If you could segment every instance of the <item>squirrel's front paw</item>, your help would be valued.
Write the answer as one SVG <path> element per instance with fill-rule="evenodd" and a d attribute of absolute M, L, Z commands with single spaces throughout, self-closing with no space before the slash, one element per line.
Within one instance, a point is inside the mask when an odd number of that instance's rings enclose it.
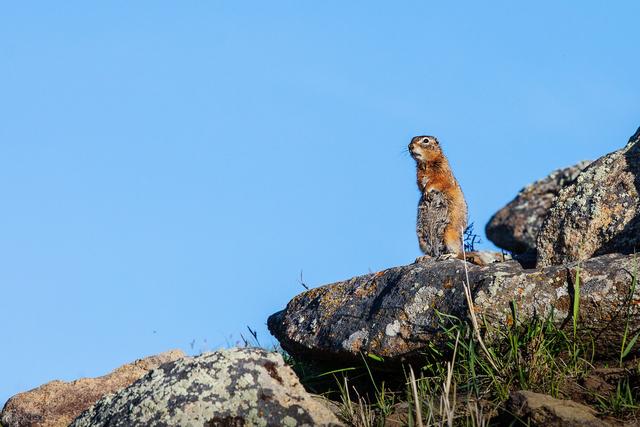
<path fill-rule="evenodd" d="M 458 258 L 458 255 L 454 253 L 449 253 L 447 254 L 443 254 L 437 257 L 436 260 L 437 261 L 443 261 L 447 260 L 456 259 Z"/>
<path fill-rule="evenodd" d="M 431 256 L 427 255 L 424 255 L 416 258 L 414 263 L 418 263 L 433 262 L 434 260 L 435 259 Z"/>

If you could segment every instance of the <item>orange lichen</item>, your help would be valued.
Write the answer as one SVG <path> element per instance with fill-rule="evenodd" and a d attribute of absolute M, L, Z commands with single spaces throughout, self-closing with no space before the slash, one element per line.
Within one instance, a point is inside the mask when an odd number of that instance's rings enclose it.
<path fill-rule="evenodd" d="M 366 282 L 360 286 L 358 286 L 354 292 L 354 295 L 358 297 L 364 297 L 368 296 L 377 291 L 378 284 L 376 278 L 380 277 L 383 273 L 377 273 L 372 280 Z"/>

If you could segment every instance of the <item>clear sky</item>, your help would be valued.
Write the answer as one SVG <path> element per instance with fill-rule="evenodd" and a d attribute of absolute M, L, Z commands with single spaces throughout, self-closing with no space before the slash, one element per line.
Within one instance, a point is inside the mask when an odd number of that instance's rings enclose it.
<path fill-rule="evenodd" d="M 472 220 L 481 232 L 490 215 L 511 199 L 522 186 L 556 169 L 621 148 L 640 124 L 638 1 L 523 2 L 365 1 L 152 1 L 5 2 L 0 8 L 0 315 L 0 404 L 11 395 L 51 380 L 100 375 L 137 358 L 177 347 L 192 353 L 236 344 L 249 326 L 257 330 L 261 345 L 272 345 L 265 320 L 304 288 L 298 283 L 301 270 L 306 284 L 316 286 L 412 261 L 419 253 L 414 227 L 418 196 L 412 159 L 403 151 L 414 134 L 438 135 L 467 197 Z"/>

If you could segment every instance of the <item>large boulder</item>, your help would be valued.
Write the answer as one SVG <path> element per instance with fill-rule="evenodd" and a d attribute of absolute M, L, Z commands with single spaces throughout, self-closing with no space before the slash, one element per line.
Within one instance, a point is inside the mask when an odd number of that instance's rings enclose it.
<path fill-rule="evenodd" d="M 65 427 L 81 413 L 87 409 L 106 394 L 114 392 L 129 385 L 149 372 L 163 364 L 176 360 L 185 356 L 181 350 L 174 350 L 138 360 L 130 364 L 124 365 L 107 375 L 96 378 L 85 378 L 70 382 L 53 381 L 27 392 L 21 393 L 9 399 L 5 405 L 0 418 L 0 423 L 5 427 Z"/>
<path fill-rule="evenodd" d="M 591 162 L 583 161 L 574 166 L 554 171 L 550 175 L 527 186 L 520 191 L 514 199 L 492 216 L 485 228 L 487 238 L 497 246 L 516 254 L 521 254 L 535 251 L 538 234 L 547 215 L 561 189 L 574 182 L 577 177 Z"/>
<path fill-rule="evenodd" d="M 602 157 L 591 164 L 578 176 L 574 183 L 561 190 L 542 227 L 537 240 L 538 266 L 546 266 L 584 260 L 599 255 L 611 253 L 621 253 L 630 254 L 640 247 L 640 127 L 624 148 Z"/>
<path fill-rule="evenodd" d="M 118 393 L 106 396 L 72 423 L 72 427 L 125 426 L 254 426 L 336 426 L 341 424 L 334 414 L 325 406 L 305 391 L 290 367 L 286 365 L 280 355 L 260 349 L 238 348 L 185 358 L 164 365 Z"/>
<path fill-rule="evenodd" d="M 370 353 L 394 361 L 399 361 L 431 346 L 438 346 L 442 330 L 439 312 L 465 319 L 469 315 L 462 285 L 466 278 L 464 260 L 435 260 L 398 267 L 309 290 L 293 298 L 284 309 L 268 318 L 268 328 L 286 351 L 300 358 L 318 360 L 360 360 L 360 353 Z M 558 325 L 564 324 L 570 317 L 576 271 L 580 272 L 579 330 L 594 336 L 596 355 L 618 354 L 624 327 L 623 317 L 636 263 L 633 256 L 610 255 L 568 265 L 526 270 L 514 261 L 478 266 L 467 263 L 469 281 L 472 291 L 475 311 L 493 331 L 513 324 L 511 304 L 515 304 L 519 319 L 525 322 L 535 317 L 549 317 Z M 640 327 L 640 310 L 638 304 L 630 307 L 630 330 Z"/>

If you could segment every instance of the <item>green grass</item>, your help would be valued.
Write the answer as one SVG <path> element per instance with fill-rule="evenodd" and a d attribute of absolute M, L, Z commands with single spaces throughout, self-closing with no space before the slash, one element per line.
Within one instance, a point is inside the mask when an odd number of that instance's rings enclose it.
<path fill-rule="evenodd" d="M 635 293 L 637 282 L 638 271 L 637 270 L 637 261 L 634 264 L 634 271 L 630 290 L 626 304 L 626 317 L 625 328 L 623 337 L 620 349 L 620 356 L 619 363 L 622 367 L 623 359 L 628 356 L 635 344 L 638 339 L 640 332 L 635 334 L 627 343 L 629 332 L 629 328 L 631 316 L 631 307 Z"/>
<path fill-rule="evenodd" d="M 619 381 L 614 392 L 608 396 L 596 396 L 597 400 L 597 407 L 602 411 L 617 416 L 623 417 L 628 414 L 634 414 L 640 409 L 637 391 L 631 386 L 629 378 L 624 378 Z"/>
<path fill-rule="evenodd" d="M 497 338 L 482 343 L 482 333 L 473 322 L 439 313 L 441 333 L 444 339 L 444 347 L 428 349 L 408 364 L 399 367 L 377 357 L 362 356 L 362 361 L 339 369 L 329 370 L 288 359 L 305 385 L 312 391 L 324 394 L 340 404 L 342 418 L 349 426 L 382 426 L 391 418 L 399 418 L 399 425 L 419 426 L 438 425 L 483 426 L 515 421 L 508 412 L 506 403 L 512 391 L 529 390 L 590 405 L 603 416 L 611 416 L 630 421 L 640 415 L 640 365 L 636 359 L 628 360 L 639 334 L 630 337 L 629 326 L 630 309 L 626 311 L 627 317 L 625 332 L 621 342 L 619 360 L 594 361 L 594 343 L 592 337 L 579 333 L 580 271 L 578 267 L 573 285 L 572 318 L 567 328 L 558 327 L 551 321 L 552 317 L 521 323 L 513 303 L 512 308 L 513 324 L 505 330 L 492 332 Z M 585 387 L 589 380 L 601 376 L 601 369 L 608 366 L 622 367 L 623 375 L 602 390 L 594 391 Z M 627 303 L 632 304 L 638 275 L 634 274 Z"/>
<path fill-rule="evenodd" d="M 387 362 L 361 357 L 363 362 L 335 370 L 322 372 L 322 368 L 288 359 L 300 376 L 303 383 L 316 393 L 322 393 L 341 403 L 341 415 L 348 424 L 359 426 L 382 425 L 398 408 L 402 408 L 406 425 L 420 425 L 417 419 L 422 419 L 422 425 L 440 424 L 453 425 L 483 425 L 503 412 L 511 391 L 525 389 L 549 394 L 555 397 L 568 398 L 562 393 L 567 384 L 578 380 L 593 368 L 588 355 L 592 354 L 591 349 L 573 341 L 570 335 L 557 328 L 549 321 L 538 321 L 524 325 L 516 322 L 496 340 L 487 345 L 489 356 L 481 349 L 470 326 L 466 322 L 441 313 L 441 325 L 446 347 L 445 352 L 435 350 L 427 351 L 410 365 L 404 365 L 404 373 L 398 380 L 389 379 L 398 367 L 386 366 Z M 628 399 L 617 405 L 629 407 Z M 500 361 L 495 368 L 489 358 Z M 609 402 L 603 400 L 601 408 Z"/>

